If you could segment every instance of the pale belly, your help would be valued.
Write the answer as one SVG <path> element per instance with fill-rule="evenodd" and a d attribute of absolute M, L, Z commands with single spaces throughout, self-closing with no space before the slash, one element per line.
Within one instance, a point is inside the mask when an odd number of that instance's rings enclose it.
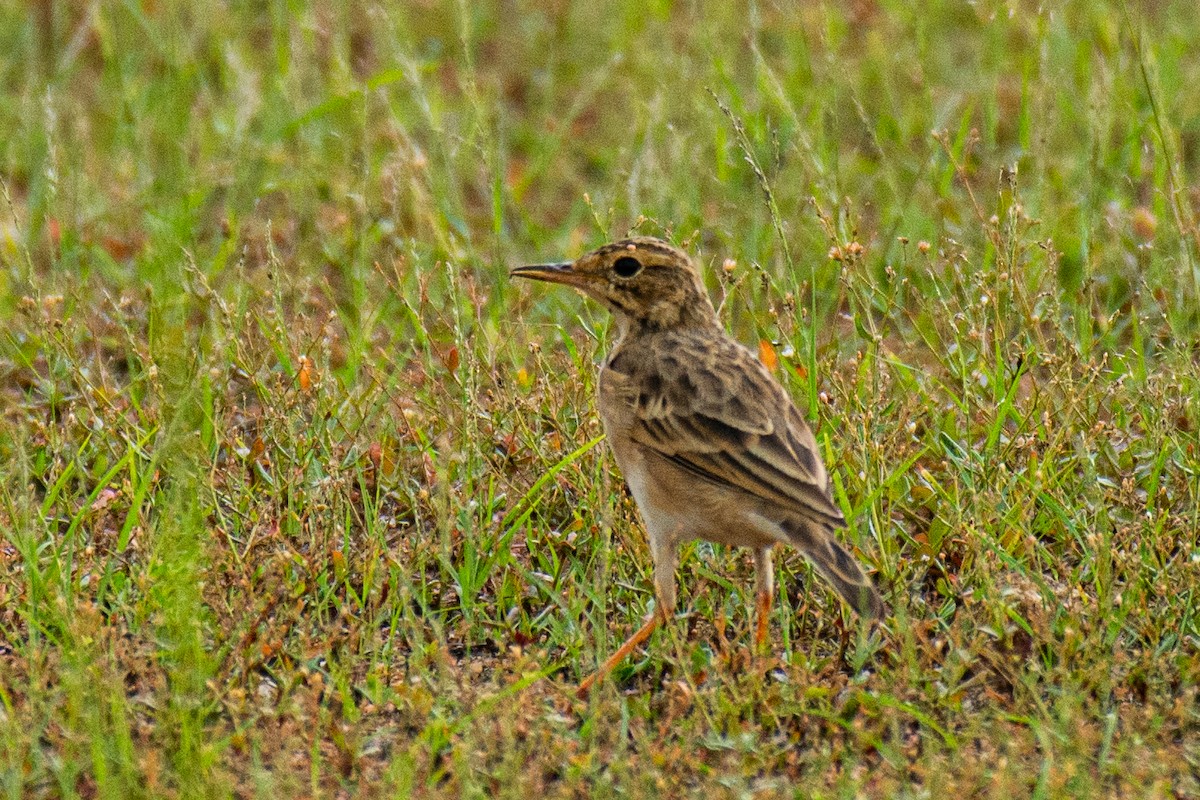
<path fill-rule="evenodd" d="M 617 463 L 641 513 L 648 535 L 652 541 L 676 545 L 695 539 L 703 539 L 731 546 L 761 547 L 787 540 L 777 525 L 761 515 L 755 503 L 736 490 L 722 487 L 697 477 L 631 440 L 616 420 L 604 419 L 606 434 Z"/>

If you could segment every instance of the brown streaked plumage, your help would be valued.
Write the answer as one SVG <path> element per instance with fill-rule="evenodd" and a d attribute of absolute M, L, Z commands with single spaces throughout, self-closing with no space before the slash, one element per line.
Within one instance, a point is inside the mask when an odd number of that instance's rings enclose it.
<path fill-rule="evenodd" d="M 619 337 L 599 373 L 598 408 L 612 449 L 644 519 L 654 563 L 658 612 L 580 687 L 582 693 L 650 635 L 655 626 L 673 612 L 678 546 L 694 538 L 753 548 L 757 575 L 758 642 L 765 640 L 773 586 L 771 550 L 779 542 L 797 547 L 850 605 L 866 617 L 881 618 L 886 608 L 869 578 L 832 533 L 846 523 L 830 494 L 828 477 L 810 429 L 782 387 L 752 352 L 725 334 L 697 270 L 685 253 L 656 238 L 638 237 L 606 245 L 572 262 L 521 267 L 511 275 L 573 286 L 614 313 Z"/>

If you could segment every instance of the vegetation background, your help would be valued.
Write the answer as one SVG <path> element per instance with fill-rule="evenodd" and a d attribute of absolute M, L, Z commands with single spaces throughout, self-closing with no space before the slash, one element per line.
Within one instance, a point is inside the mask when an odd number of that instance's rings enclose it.
<path fill-rule="evenodd" d="M 1194 797 L 1199 794 L 1200 412 L 1200 7 L 1192 0 L 776 3 L 463 1 L 390 3 L 43 1 L 0 3 L 0 787 L 8 797 Z M 874 572 L 894 611 L 883 631 L 867 634 L 794 552 L 781 553 L 771 656 L 749 656 L 752 576 L 745 554 L 698 543 L 684 554 L 679 618 L 584 701 L 572 689 L 650 608 L 650 562 L 633 505 L 603 445 L 592 401 L 595 364 L 606 346 L 606 314 L 569 293 L 508 282 L 510 266 L 574 255 L 632 231 L 669 237 L 699 258 L 730 330 L 762 353 L 814 423 L 850 525 L 845 534 Z"/>

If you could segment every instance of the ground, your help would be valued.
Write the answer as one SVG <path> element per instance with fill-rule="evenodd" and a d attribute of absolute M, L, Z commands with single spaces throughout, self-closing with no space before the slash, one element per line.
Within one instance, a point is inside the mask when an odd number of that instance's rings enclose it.
<path fill-rule="evenodd" d="M 76 5 L 45 0 L 0 5 L 0 779 L 8 797 L 1193 797 L 1200 793 L 1200 543 L 1200 228 L 1200 78 L 1194 1 L 784 4 L 441 2 L 330 4 L 147 0 Z M 696 257 L 730 332 L 759 351 L 813 425 L 850 527 L 841 534 L 873 574 L 891 609 L 880 629 L 863 628 L 794 551 L 780 551 L 769 648 L 752 653 L 753 576 L 748 554 L 699 543 L 683 553 L 678 617 L 584 700 L 574 688 L 651 610 L 650 560 L 636 511 L 603 441 L 593 402 L 595 368 L 612 334 L 605 312 L 566 291 L 508 281 L 509 267 L 570 257 L 631 232 L 666 237 Z"/>

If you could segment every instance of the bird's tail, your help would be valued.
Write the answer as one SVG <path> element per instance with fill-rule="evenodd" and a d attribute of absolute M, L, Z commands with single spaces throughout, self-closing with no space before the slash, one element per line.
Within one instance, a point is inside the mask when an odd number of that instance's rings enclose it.
<path fill-rule="evenodd" d="M 859 614 L 869 618 L 882 618 L 885 613 L 885 607 L 881 597 L 871 581 L 854 558 L 833 536 L 832 532 L 799 518 L 787 518 L 780 523 L 790 542 L 806 556 L 818 571 Z"/>

